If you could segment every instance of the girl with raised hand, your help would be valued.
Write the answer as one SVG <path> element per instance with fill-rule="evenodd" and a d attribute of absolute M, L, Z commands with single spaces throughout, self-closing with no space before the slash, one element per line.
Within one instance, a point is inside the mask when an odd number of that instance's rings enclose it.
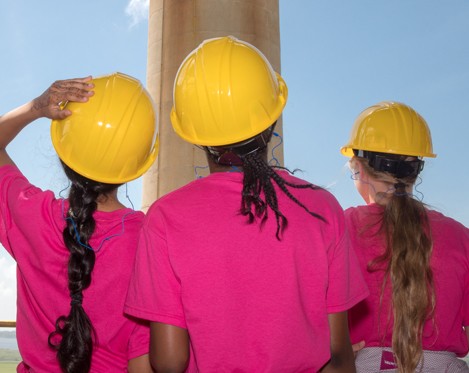
<path fill-rule="evenodd" d="M 424 166 L 423 157 L 434 157 L 430 131 L 424 118 L 409 106 L 398 102 L 381 102 L 366 109 L 358 117 L 353 127 L 349 142 L 341 150 L 344 155 L 351 157 L 350 164 L 355 185 L 366 205 L 346 210 L 346 220 L 353 244 L 371 293 L 369 297 L 361 302 L 349 312 L 352 343 L 365 343 L 365 347 L 357 353 L 356 365 L 358 372 L 469 372 L 466 362 L 457 359 L 468 353 L 469 323 L 469 231 L 464 225 L 426 206 L 415 196 L 414 187 Z"/>
<path fill-rule="evenodd" d="M 149 340 L 149 326 L 123 315 L 123 307 L 137 244 L 137 238 L 143 219 L 143 213 L 127 208 L 117 199 L 118 186 L 142 175 L 152 163 L 157 153 L 157 126 L 152 100 L 137 79 L 117 73 L 94 79 L 90 77 L 57 81 L 36 99 L 0 117 L 0 241 L 17 263 L 17 339 L 22 361 L 18 367 L 18 372 L 151 372 L 148 358 Z M 30 183 L 9 157 L 6 147 L 24 127 L 41 117 L 52 118 L 51 139 L 70 183 L 70 193 L 68 199 L 56 198 L 51 191 L 43 191 Z"/>
<path fill-rule="evenodd" d="M 194 369 L 205 372 L 354 372 L 353 354 L 348 335 L 347 310 L 368 294 L 355 259 L 349 252 L 349 242 L 342 209 L 332 195 L 325 190 L 293 176 L 285 170 L 270 166 L 267 161 L 267 146 L 287 100 L 287 86 L 260 51 L 247 43 L 229 36 L 205 41 L 188 56 L 180 67 L 175 81 L 174 104 L 170 120 L 178 136 L 205 149 L 211 174 L 162 197 L 150 208 L 143 227 L 134 271 L 125 308 L 127 313 L 151 322 L 151 360 L 156 370 L 175 372 Z"/>

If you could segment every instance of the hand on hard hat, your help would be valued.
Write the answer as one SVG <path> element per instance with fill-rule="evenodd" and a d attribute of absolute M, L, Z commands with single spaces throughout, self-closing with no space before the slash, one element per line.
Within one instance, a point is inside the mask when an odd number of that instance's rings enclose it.
<path fill-rule="evenodd" d="M 37 117 L 45 117 L 51 119 L 63 119 L 72 114 L 70 110 L 62 108 L 67 101 L 80 102 L 86 102 L 95 93 L 91 90 L 95 85 L 91 83 L 92 77 L 88 76 L 89 77 L 63 80 L 59 80 L 55 82 L 37 98 L 33 100 L 33 110 L 37 110 Z"/>

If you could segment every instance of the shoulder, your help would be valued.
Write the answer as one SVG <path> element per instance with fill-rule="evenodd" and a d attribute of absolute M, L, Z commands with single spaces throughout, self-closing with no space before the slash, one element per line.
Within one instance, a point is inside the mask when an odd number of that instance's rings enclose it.
<path fill-rule="evenodd" d="M 428 216 L 433 244 L 433 256 L 446 263 L 452 263 L 453 267 L 452 270 L 456 271 L 462 265 L 467 270 L 469 267 L 469 229 L 456 220 L 434 210 L 428 210 Z"/>
<path fill-rule="evenodd" d="M 468 228 L 458 221 L 436 210 L 430 209 L 427 210 L 430 221 L 440 224 L 448 225 L 461 228 L 468 229 Z"/>
<path fill-rule="evenodd" d="M 22 206 L 27 207 L 34 205 L 34 203 L 43 204 L 44 200 L 48 200 L 52 203 L 55 199 L 54 193 L 50 191 L 44 191 L 32 184 L 28 180 L 15 165 L 7 165 L 0 167 L 0 199 L 3 201 L 8 201 L 8 203 L 12 208 L 13 204 L 19 208 Z M 20 196 L 21 194 L 21 198 L 17 198 Z"/>
<path fill-rule="evenodd" d="M 314 199 L 316 204 L 320 205 L 324 204 L 326 206 L 333 207 L 342 211 L 343 210 L 338 201 L 332 193 L 325 188 L 300 178 L 295 175 L 283 170 L 277 172 L 287 183 L 295 185 L 311 185 L 312 188 L 295 189 L 295 195 L 298 193 L 305 195 L 308 198 Z"/>
<path fill-rule="evenodd" d="M 351 231 L 362 230 L 366 227 L 369 229 L 377 224 L 381 222 L 384 211 L 384 207 L 377 204 L 372 204 L 346 208 L 344 212 L 346 224 Z"/>
<path fill-rule="evenodd" d="M 212 179 L 220 175 L 210 175 L 205 177 L 194 180 L 170 192 L 156 200 L 154 204 L 159 205 L 164 205 L 177 202 L 183 199 L 187 196 L 191 196 L 203 193 L 208 189 L 212 183 L 213 185 Z"/>
<path fill-rule="evenodd" d="M 180 210 L 185 208 L 190 201 L 200 199 L 200 195 L 204 192 L 205 177 L 191 182 L 160 197 L 152 203 L 145 215 L 145 225 L 156 220 L 160 220 L 162 215 L 173 214 Z"/>
<path fill-rule="evenodd" d="M 369 206 L 351 206 L 353 207 L 346 208 L 344 211 L 345 218 L 348 220 L 358 220 L 360 215 L 366 215 L 367 213 L 367 207 Z"/>
<path fill-rule="evenodd" d="M 360 221 L 359 217 L 362 205 L 361 207 L 350 207 L 344 210 L 344 212 L 345 222 L 349 230 L 353 231 L 353 228 L 360 225 Z"/>
<path fill-rule="evenodd" d="M 217 172 L 190 182 L 178 188 L 159 198 L 153 203 L 148 212 L 147 215 L 152 215 L 156 211 L 165 209 L 170 210 L 181 207 L 188 208 L 194 205 L 199 205 L 201 200 L 209 199 L 216 195 L 224 194 L 228 189 L 233 188 L 238 191 L 242 186 L 242 173 L 235 172 L 231 173 L 227 173 Z"/>
<path fill-rule="evenodd" d="M 446 216 L 442 213 L 434 210 L 428 210 L 428 216 L 432 230 L 432 231 L 437 233 L 440 232 L 446 235 L 459 235 L 465 239 L 465 240 L 469 240 L 469 229 L 464 225 L 458 221 L 450 217 Z"/>
<path fill-rule="evenodd" d="M 21 172 L 16 165 L 12 165 L 8 164 L 10 165 L 5 165 L 0 167 L 0 182 L 3 186 L 4 184 L 16 179 L 23 180 L 24 182 L 28 182 L 27 178 Z"/>

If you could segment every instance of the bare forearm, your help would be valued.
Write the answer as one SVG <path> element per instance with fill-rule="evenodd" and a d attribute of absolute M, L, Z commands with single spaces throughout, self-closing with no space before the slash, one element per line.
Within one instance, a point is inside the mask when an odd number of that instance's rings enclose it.
<path fill-rule="evenodd" d="M 4 150 L 7 146 L 26 125 L 41 117 L 45 117 L 51 119 L 63 119 L 72 113 L 68 110 L 63 110 L 60 104 L 68 101 L 85 102 L 94 94 L 91 90 L 94 84 L 90 83 L 91 77 L 81 78 L 58 81 L 54 82 L 50 87 L 39 96 L 30 102 L 15 109 L 0 117 L 0 150 Z"/>
<path fill-rule="evenodd" d="M 41 116 L 39 113 L 34 107 L 33 101 L 32 101 L 11 111 L 0 117 L 0 150 L 4 150 L 7 146 L 18 134 L 24 127 Z"/>
<path fill-rule="evenodd" d="M 60 104 L 67 101 L 86 102 L 93 94 L 92 89 L 93 85 L 90 81 L 92 77 L 81 78 L 58 81 L 55 82 L 39 96 L 30 102 L 19 107 L 11 111 L 0 117 L 0 166 L 13 163 L 7 153 L 6 148 L 9 144 L 25 126 L 37 119 L 43 117 L 60 120 L 72 114 L 69 110 L 63 108 Z"/>
<path fill-rule="evenodd" d="M 354 355 L 350 341 L 348 326 L 347 313 L 344 312 L 329 314 L 328 316 L 331 335 L 331 359 L 321 370 L 321 372 L 326 373 L 340 372 L 345 373 L 356 373 Z"/>

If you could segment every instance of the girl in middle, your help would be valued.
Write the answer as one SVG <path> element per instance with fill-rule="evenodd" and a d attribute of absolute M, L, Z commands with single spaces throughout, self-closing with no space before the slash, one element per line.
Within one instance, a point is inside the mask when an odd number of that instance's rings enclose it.
<path fill-rule="evenodd" d="M 151 321 L 151 360 L 157 371 L 183 371 L 188 366 L 202 372 L 318 372 L 355 372 L 354 359 L 348 333 L 347 310 L 369 294 L 355 258 L 349 251 L 349 241 L 341 207 L 329 192 L 271 166 L 267 163 L 267 147 L 287 99 L 287 87 L 261 52 L 251 45 L 230 36 L 205 41 L 188 56 L 180 67 L 175 81 L 174 102 L 171 119 L 175 131 L 188 142 L 202 146 L 207 154 L 211 175 L 195 181 L 159 199 L 150 209 L 145 220 L 134 271 L 126 303 L 126 313 Z"/>

